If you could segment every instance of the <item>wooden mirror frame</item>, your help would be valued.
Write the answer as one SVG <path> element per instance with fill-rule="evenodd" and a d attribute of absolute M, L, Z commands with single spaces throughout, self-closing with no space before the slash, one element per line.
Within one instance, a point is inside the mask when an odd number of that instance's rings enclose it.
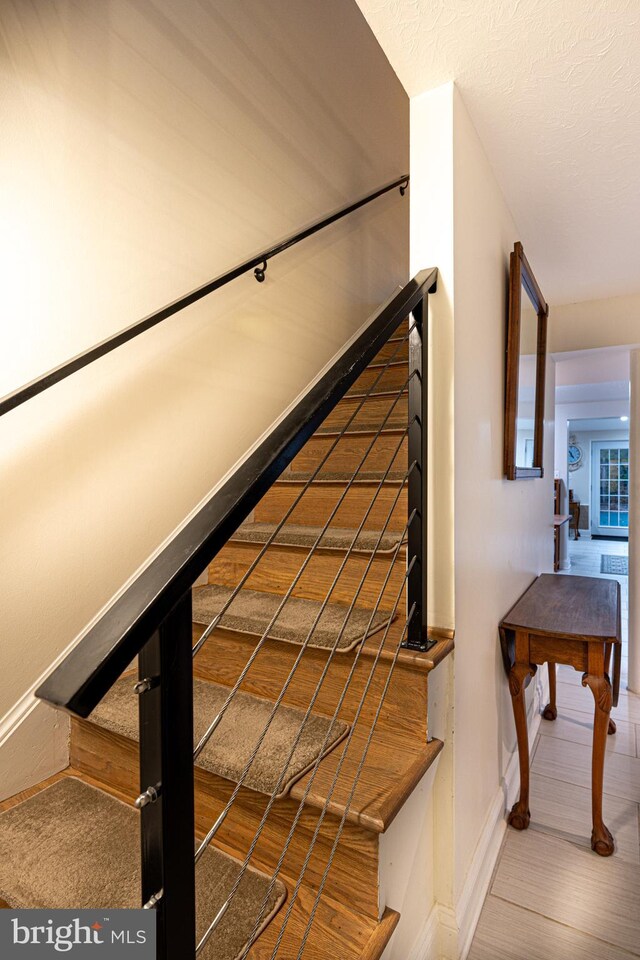
<path fill-rule="evenodd" d="M 527 260 L 521 242 L 516 242 L 510 255 L 509 296 L 507 330 L 504 444 L 504 474 L 509 480 L 543 478 L 543 459 L 546 347 L 548 306 Z M 520 467 L 516 466 L 517 434 L 517 419 L 521 318 L 521 296 L 524 285 L 538 315 L 533 467 Z"/>

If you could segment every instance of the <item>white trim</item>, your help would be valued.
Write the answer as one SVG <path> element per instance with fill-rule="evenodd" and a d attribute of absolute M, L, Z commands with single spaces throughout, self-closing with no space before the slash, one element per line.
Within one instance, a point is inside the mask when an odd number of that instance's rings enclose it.
<path fill-rule="evenodd" d="M 455 911 L 458 933 L 458 953 L 455 960 L 466 960 L 499 855 L 506 828 L 506 815 L 516 800 L 519 789 L 519 761 L 516 749 L 508 762 L 502 782 L 496 794 L 483 829 Z M 540 728 L 541 718 L 540 708 L 544 694 L 544 685 L 540 682 L 536 685 L 533 703 L 533 715 L 529 725 L 529 745 L 532 752 Z"/>
<path fill-rule="evenodd" d="M 517 750 L 513 750 L 502 780 L 496 792 L 478 841 L 462 892 L 454 908 L 437 903 L 432 910 L 409 960 L 465 960 L 469 952 L 499 854 L 506 829 L 506 816 L 516 799 L 519 788 L 519 764 Z M 532 714 L 528 724 L 530 749 L 533 749 L 541 721 L 541 706 L 547 694 L 548 684 L 540 677 L 536 683 L 532 706 Z M 427 952 L 425 945 L 428 941 L 432 951 L 430 936 L 431 924 L 438 922 L 437 953 Z"/>
<path fill-rule="evenodd" d="M 35 698 L 33 692 L 41 681 L 42 676 L 0 721 L 0 768 L 3 772 L 0 788 L 0 801 L 30 787 L 69 766 L 69 720 L 67 716 Z"/>
<path fill-rule="evenodd" d="M 439 946 L 441 921 L 440 912 L 440 905 L 435 903 L 430 911 L 426 921 L 406 960 L 440 960 Z"/>

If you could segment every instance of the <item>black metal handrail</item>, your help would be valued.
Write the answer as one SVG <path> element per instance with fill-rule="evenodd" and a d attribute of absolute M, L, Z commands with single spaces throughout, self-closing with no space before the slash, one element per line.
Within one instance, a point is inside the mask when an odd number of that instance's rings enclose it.
<path fill-rule="evenodd" d="M 436 268 L 419 273 L 374 316 L 367 328 L 302 400 L 148 566 L 113 604 L 36 691 L 36 695 L 60 708 L 83 717 L 88 716 L 211 561 L 371 361 L 399 325 L 437 283 L 437 272 Z"/>
<path fill-rule="evenodd" d="M 428 295 L 436 290 L 436 268 L 421 272 L 375 313 L 365 328 L 283 420 L 109 608 L 35 692 L 39 698 L 79 716 L 87 717 L 133 660 L 138 657 L 140 791 L 136 804 L 141 812 L 142 902 L 146 908 L 158 908 L 158 960 L 184 956 L 194 960 L 226 909 L 222 907 L 198 945 L 195 936 L 194 771 L 192 624 L 192 585 L 388 341 L 407 317 L 413 318 L 401 342 L 409 345 L 409 377 L 396 393 L 408 397 L 406 436 L 410 467 L 406 473 L 408 520 L 395 552 L 407 536 L 407 569 L 369 674 L 372 678 L 406 582 L 408 614 L 385 684 L 314 906 L 314 913 L 365 759 L 401 644 L 423 652 L 428 646 L 426 590 L 427 521 L 426 476 Z M 324 810 L 328 804 L 342 766 L 340 762 Z M 379 593 L 382 599 L 396 558 Z M 203 842 L 205 846 L 217 828 L 216 822 Z M 244 872 L 255 843 L 241 867 Z M 303 951 L 311 916 L 298 956 Z M 239 791 L 244 772 L 235 787 Z"/>
<path fill-rule="evenodd" d="M 36 378 L 0 399 L 0 417 L 8 412 L 109 353 L 235 279 L 252 270 L 258 282 L 264 281 L 267 262 L 274 257 L 397 187 L 403 196 L 410 179 L 408 174 L 397 178 L 363 197 L 313 222 L 305 228 L 258 253 L 238 265 L 165 306 Z"/>

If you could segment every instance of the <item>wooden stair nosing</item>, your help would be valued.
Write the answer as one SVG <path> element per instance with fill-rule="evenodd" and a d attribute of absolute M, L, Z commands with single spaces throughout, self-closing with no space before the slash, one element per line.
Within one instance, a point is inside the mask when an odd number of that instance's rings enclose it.
<path fill-rule="evenodd" d="M 348 546 L 324 546 L 322 541 L 313 547 L 313 553 L 332 554 L 344 554 L 348 552 L 352 555 L 365 556 L 369 557 L 373 551 L 370 547 Z M 306 545 L 287 542 L 279 542 L 273 541 L 269 545 L 269 549 L 276 547 L 301 554 L 308 554 L 312 548 Z M 227 543 L 251 547 L 261 548 L 265 546 L 266 540 L 256 540 L 243 539 L 232 536 Z M 395 553 L 397 542 L 393 547 L 383 548 L 377 548 L 375 552 L 377 556 L 387 558 Z M 407 537 L 405 536 L 399 550 L 399 556 L 402 551 L 406 559 L 406 547 Z M 209 565 L 209 569 L 215 564 L 215 560 Z M 352 531 L 355 537 L 356 531 Z"/>
<path fill-rule="evenodd" d="M 324 477 L 320 475 L 313 479 L 310 489 L 315 485 L 331 485 L 342 487 L 357 485 L 368 485 L 376 488 L 381 482 L 386 486 L 394 486 L 405 485 L 408 480 L 404 477 L 385 477 L 382 471 L 378 477 L 372 476 L 362 477 L 357 474 L 351 477 Z M 297 484 L 304 486 L 308 481 L 308 477 L 297 474 L 288 475 L 285 471 L 278 479 L 273 486 L 284 484 L 288 485 Z"/>
<path fill-rule="evenodd" d="M 437 739 L 430 739 L 422 748 L 402 751 L 400 743 L 388 741 L 383 743 L 385 731 L 378 724 L 352 802 L 347 810 L 348 799 L 360 758 L 365 747 L 368 730 L 359 735 L 357 727 L 351 742 L 335 789 L 327 804 L 328 793 L 343 750 L 342 746 L 324 758 L 319 767 L 306 801 L 310 804 L 327 807 L 328 811 L 342 819 L 347 809 L 346 819 L 351 823 L 360 825 L 380 834 L 387 830 L 410 795 L 443 749 L 444 743 Z M 295 783 L 291 790 L 291 798 L 301 800 L 310 779 L 309 773 Z M 392 788 L 384 792 L 382 785 L 386 777 L 393 780 Z"/>
<path fill-rule="evenodd" d="M 396 658 L 396 650 L 404 625 L 397 619 L 390 626 L 379 658 L 382 663 L 390 663 L 396 659 L 396 669 L 409 668 L 413 673 L 426 674 L 432 671 L 454 648 L 454 641 L 450 636 L 442 638 L 438 628 L 428 628 L 428 638 L 436 640 L 436 646 L 425 652 L 401 648 Z M 243 643 L 246 647 L 246 660 L 260 638 L 258 634 L 248 634 L 230 630 L 224 630 L 222 639 Z M 377 656 L 381 637 L 379 632 L 368 637 L 364 642 L 360 656 L 368 661 Z M 357 648 L 340 654 L 339 660 L 334 659 L 337 673 L 339 667 L 344 667 L 346 675 L 357 652 Z M 330 651 L 322 648 L 314 648 L 305 650 L 305 658 L 315 658 L 315 662 L 323 665 Z M 269 637 L 265 642 L 264 648 L 271 646 L 276 650 L 281 650 L 282 641 Z M 193 642 L 197 642 L 203 631 L 203 624 L 193 623 Z M 295 656 L 295 645 L 288 643 L 287 649 L 291 656 Z M 216 630 L 206 643 L 216 642 Z M 197 670 L 198 657 L 195 662 Z"/>

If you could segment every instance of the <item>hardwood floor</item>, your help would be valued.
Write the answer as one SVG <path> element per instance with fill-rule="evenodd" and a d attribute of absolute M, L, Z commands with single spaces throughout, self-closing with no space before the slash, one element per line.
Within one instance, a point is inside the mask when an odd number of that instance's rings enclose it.
<path fill-rule="evenodd" d="M 591 812 L 590 770 L 593 705 L 590 693 L 581 686 L 580 675 L 567 666 L 558 669 L 558 719 L 553 722 L 542 720 L 532 762 L 530 828 L 520 833 L 508 827 L 503 846 L 467 960 L 613 960 L 629 960 L 640 955 L 640 698 L 626 690 L 624 669 L 619 706 L 611 712 L 618 726 L 617 734 L 608 738 L 604 786 L 604 817 L 617 842 L 613 856 L 604 860 L 590 850 Z M 583 539 L 569 545 L 574 554 L 573 574 L 591 576 L 599 574 L 599 553 L 623 552 L 605 541 L 594 542 Z M 623 642 L 627 640 L 627 577 L 621 577 L 623 604 Z"/>

